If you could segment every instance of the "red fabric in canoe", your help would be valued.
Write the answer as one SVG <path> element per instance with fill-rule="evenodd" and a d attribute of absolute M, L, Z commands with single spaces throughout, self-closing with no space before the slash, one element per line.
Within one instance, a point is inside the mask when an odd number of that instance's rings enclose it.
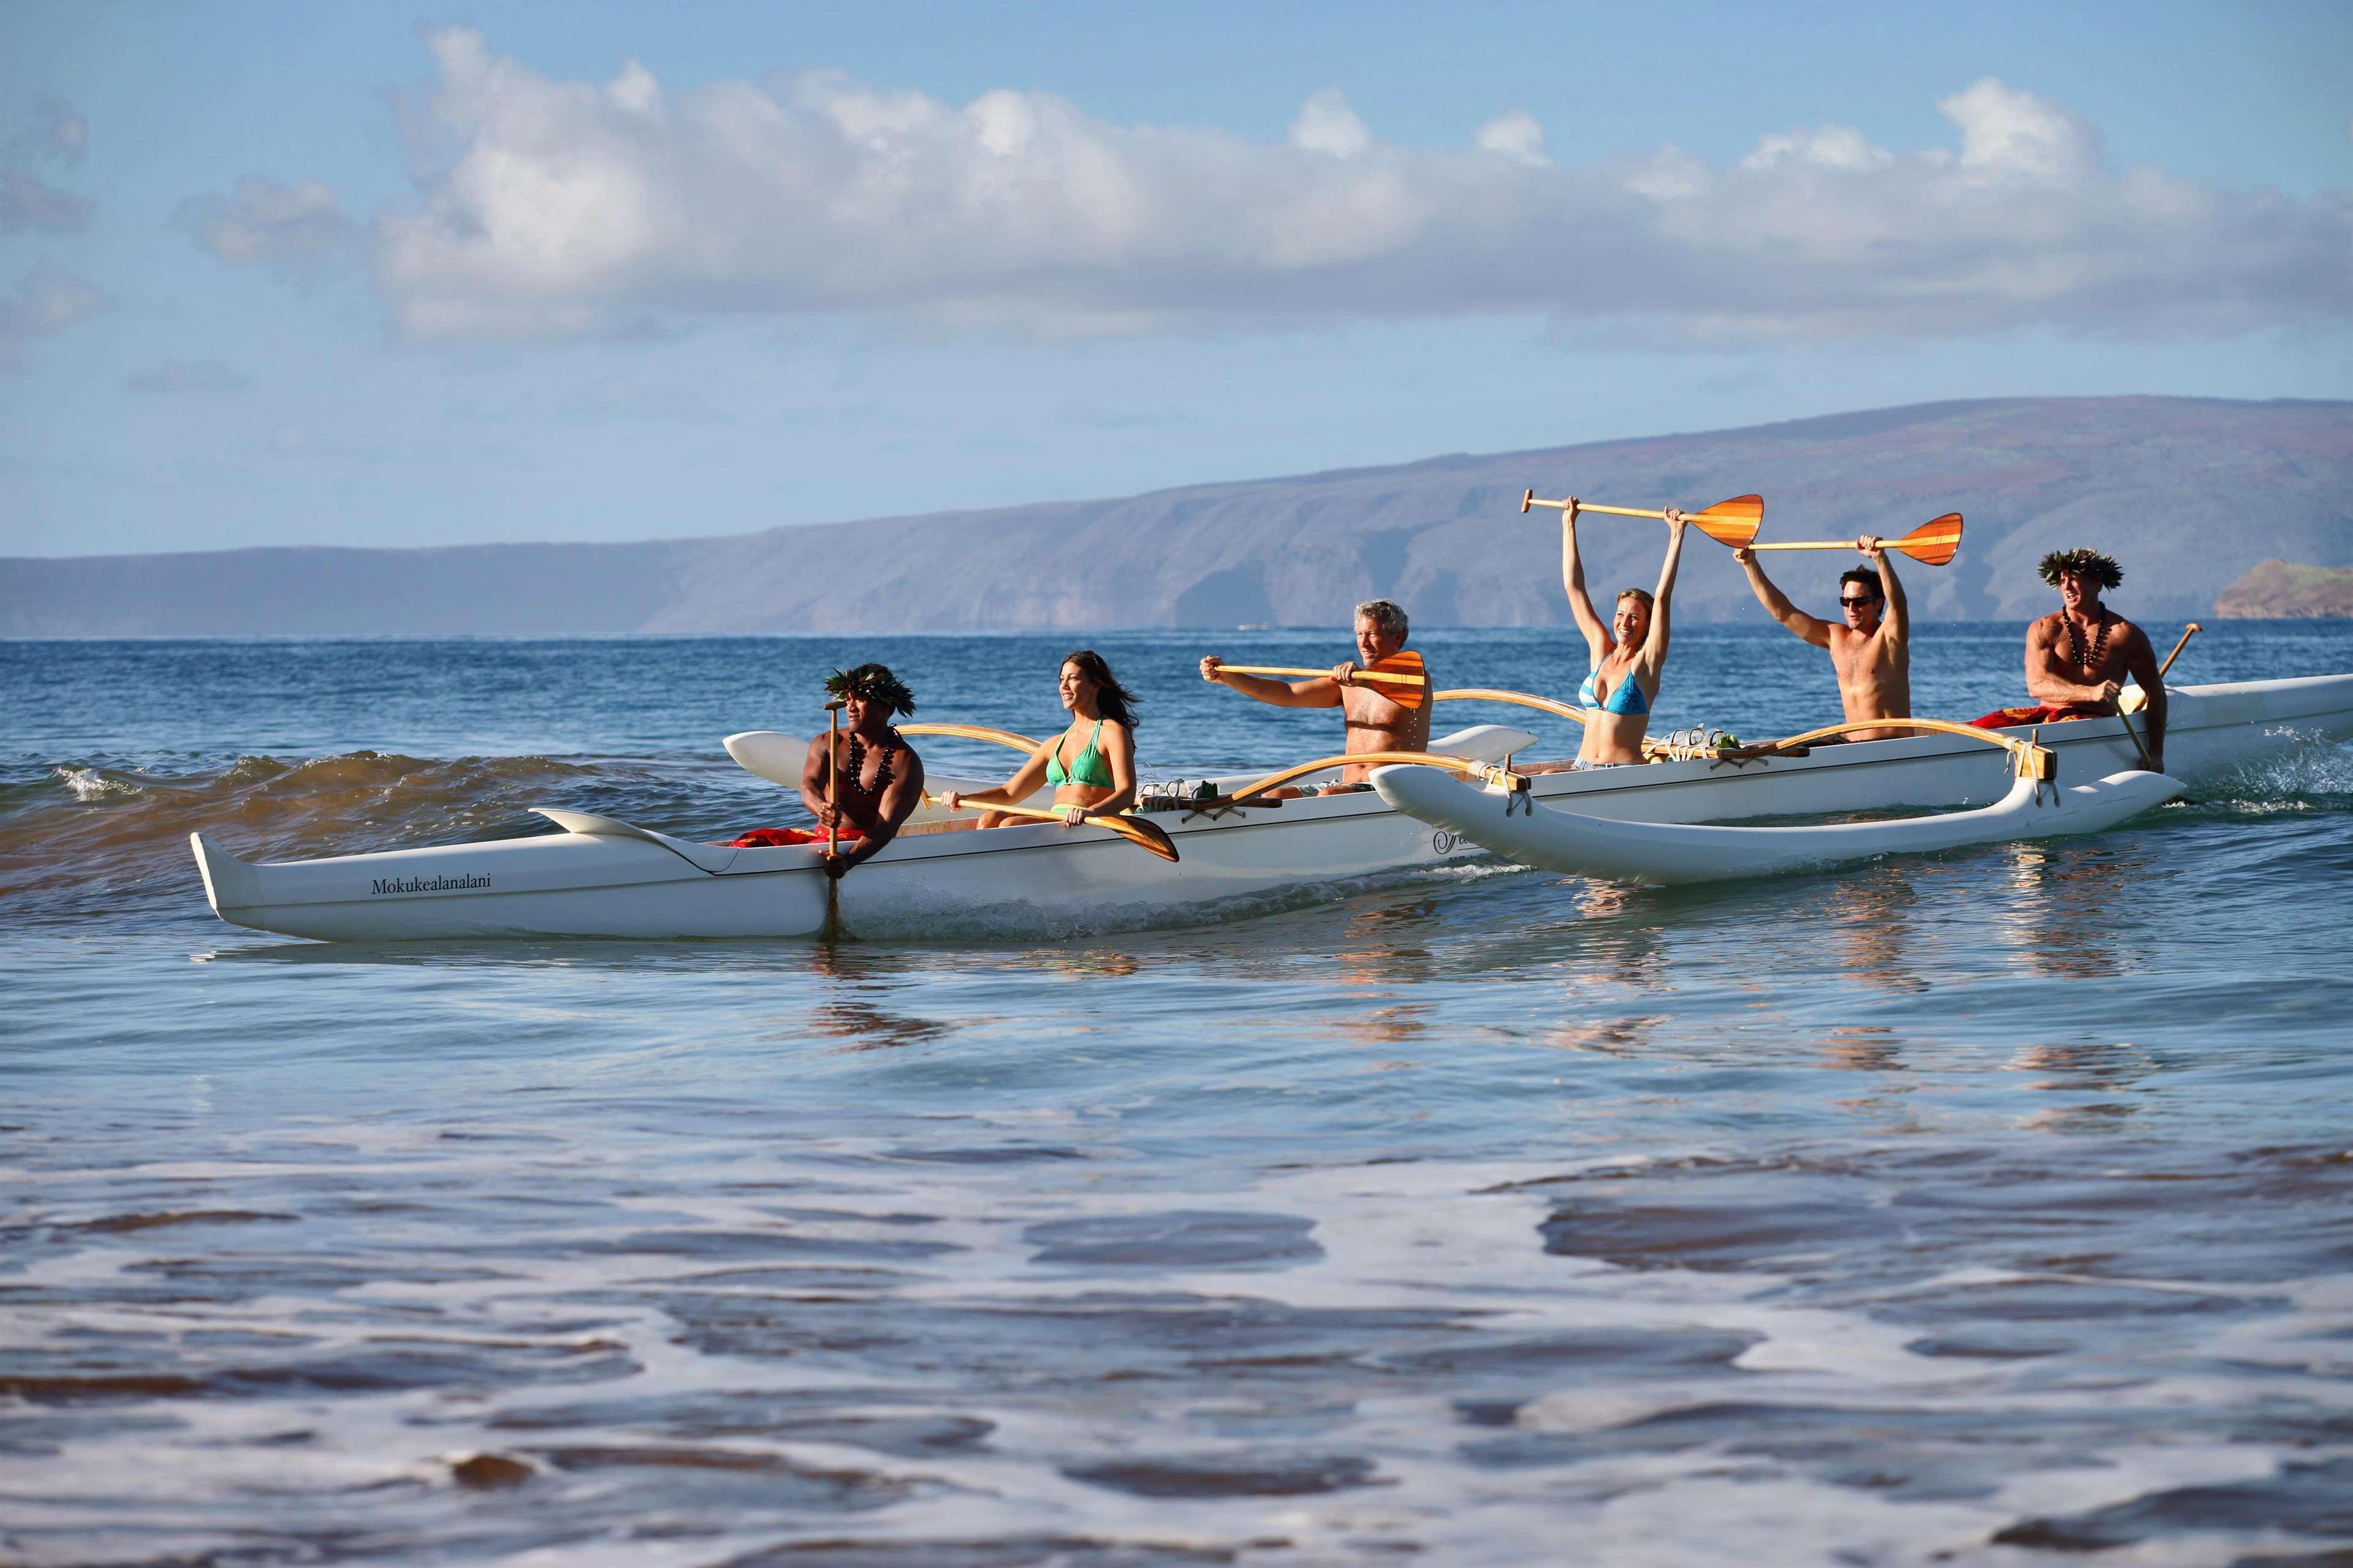
<path fill-rule="evenodd" d="M 794 846 L 826 843 L 828 834 L 822 829 L 760 827 L 750 830 L 730 841 L 725 847 L 734 847 Z M 839 831 L 839 839 L 843 844 L 854 843 L 862 837 L 859 829 L 844 826 Z"/>
<path fill-rule="evenodd" d="M 2087 705 L 2005 707 L 1968 721 L 1971 727 L 1996 729 L 2022 725 L 2056 722 L 2103 716 L 2099 709 Z"/>

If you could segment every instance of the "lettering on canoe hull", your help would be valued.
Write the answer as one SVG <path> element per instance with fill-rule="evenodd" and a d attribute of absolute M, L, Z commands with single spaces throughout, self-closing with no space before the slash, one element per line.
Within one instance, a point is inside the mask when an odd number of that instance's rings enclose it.
<path fill-rule="evenodd" d="M 371 895 L 427 893 L 488 889 L 492 881 L 487 875 L 465 875 L 450 877 L 438 875 L 430 878 L 406 878 L 373 879 L 371 884 Z"/>
<path fill-rule="evenodd" d="M 1440 855 L 1451 854 L 1462 845 L 1463 840 L 1458 834 L 1443 829 L 1436 829 L 1431 836 L 1431 844 L 1434 852 Z"/>

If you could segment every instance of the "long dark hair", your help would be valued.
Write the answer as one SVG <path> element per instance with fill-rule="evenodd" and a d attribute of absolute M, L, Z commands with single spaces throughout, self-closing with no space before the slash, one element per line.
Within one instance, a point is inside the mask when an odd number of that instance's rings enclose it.
<path fill-rule="evenodd" d="M 1120 683 L 1103 657 L 1092 649 L 1082 649 L 1068 655 L 1060 663 L 1077 667 L 1083 677 L 1098 687 L 1097 702 L 1102 715 L 1133 731 L 1137 722 L 1133 713 L 1133 705 L 1139 700 Z"/>

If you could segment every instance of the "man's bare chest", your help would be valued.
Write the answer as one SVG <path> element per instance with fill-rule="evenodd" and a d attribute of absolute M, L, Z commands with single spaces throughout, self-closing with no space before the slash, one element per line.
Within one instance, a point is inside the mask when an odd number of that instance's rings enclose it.
<path fill-rule="evenodd" d="M 1342 708 L 1349 721 L 1386 726 L 1403 721 L 1409 710 L 1384 697 L 1364 688 L 1346 688 L 1342 691 Z"/>
<path fill-rule="evenodd" d="M 1834 628 L 1830 649 L 1833 665 L 1843 681 L 1881 679 L 1893 672 L 1896 665 L 1894 647 L 1887 638 L 1878 634 L 1862 635 L 1840 627 Z"/>

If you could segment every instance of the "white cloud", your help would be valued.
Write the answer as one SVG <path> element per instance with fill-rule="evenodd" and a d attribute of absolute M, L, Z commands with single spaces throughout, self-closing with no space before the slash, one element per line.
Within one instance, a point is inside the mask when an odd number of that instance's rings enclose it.
<path fill-rule="evenodd" d="M 1290 130 L 1290 142 L 1294 147 L 1345 159 L 1362 154 L 1373 146 L 1372 133 L 1335 88 L 1318 90 L 1306 100 Z"/>
<path fill-rule="evenodd" d="M 1746 171 L 1768 171 L 1802 164 L 1852 173 L 1882 169 L 1895 162 L 1893 154 L 1871 143 L 1862 132 L 1848 127 L 1826 126 L 1809 132 L 1770 134 L 1761 138 L 1753 151 L 1740 161 L 1739 168 Z"/>
<path fill-rule="evenodd" d="M 23 168 L 10 167 L 0 170 L 0 234 L 34 229 L 56 234 L 78 231 L 89 226 L 93 208 L 90 201 L 51 186 Z"/>
<path fill-rule="evenodd" d="M 241 390 L 251 385 L 250 380 L 217 359 L 190 361 L 166 361 L 158 370 L 130 377 L 123 384 L 127 390 L 153 393 L 214 392 Z"/>
<path fill-rule="evenodd" d="M 12 158 L 52 159 L 70 166 L 79 166 L 88 155 L 88 123 L 69 101 L 53 95 L 44 95 L 37 102 L 29 128 L 10 141 L 5 149 Z"/>
<path fill-rule="evenodd" d="M 233 197 L 207 195 L 185 199 L 174 211 L 173 224 L 187 230 L 195 243 L 225 262 L 239 265 L 264 261 L 290 270 L 316 269 L 350 258 L 358 238 L 357 226 L 343 214 L 333 192 L 314 178 L 286 185 L 261 179 L 239 179 Z"/>
<path fill-rule="evenodd" d="M 491 51 L 480 34 L 453 27 L 430 36 L 440 75 L 419 141 L 420 205 L 378 216 L 372 235 L 373 278 L 406 332 L 420 338 L 538 338 L 604 333 L 650 312 L 883 312 L 925 330 L 1055 336 L 1231 328 L 1237 324 L 1507 311 L 1546 314 L 1565 330 L 1712 343 L 1985 332 L 2024 324 L 2148 335 L 2218 331 L 2353 315 L 2353 195 L 2223 191 L 2145 167 L 2107 169 L 2094 129 L 2060 106 L 1988 79 L 1942 100 L 1955 144 L 1905 153 L 1838 125 L 1776 133 L 1725 166 L 1674 149 L 1565 166 L 1549 161 L 1541 124 L 1520 110 L 1490 121 L 1460 150 L 1409 149 L 1378 142 L 1335 89 L 1309 98 L 1281 144 L 1207 130 L 1112 125 L 1049 93 L 997 89 L 958 108 L 917 92 L 875 90 L 836 72 L 670 90 L 633 61 L 606 86 L 549 79 Z M 274 195 L 333 235 L 344 222 L 322 187 L 239 186 Z M 277 222 L 249 214 L 210 244 L 277 245 Z"/>
<path fill-rule="evenodd" d="M 57 333 L 106 307 L 107 300 L 95 287 L 75 275 L 42 262 L 22 276 L 12 297 L 0 297 L 0 368 L 15 368 L 21 363 L 22 349 L 35 338 Z"/>
<path fill-rule="evenodd" d="M 1499 153 L 1532 166 L 1543 166 L 1550 163 L 1543 126 L 1528 111 L 1515 110 L 1481 125 L 1474 133 L 1474 144 L 1484 151 Z"/>
<path fill-rule="evenodd" d="M 39 99 L 29 128 L 5 143 L 5 164 L 0 167 L 0 234 L 34 230 L 62 234 L 88 227 L 94 209 L 90 201 L 47 184 L 25 165 L 36 161 L 54 161 L 71 166 L 81 164 L 87 154 L 88 125 L 69 102 L 50 95 Z"/>

